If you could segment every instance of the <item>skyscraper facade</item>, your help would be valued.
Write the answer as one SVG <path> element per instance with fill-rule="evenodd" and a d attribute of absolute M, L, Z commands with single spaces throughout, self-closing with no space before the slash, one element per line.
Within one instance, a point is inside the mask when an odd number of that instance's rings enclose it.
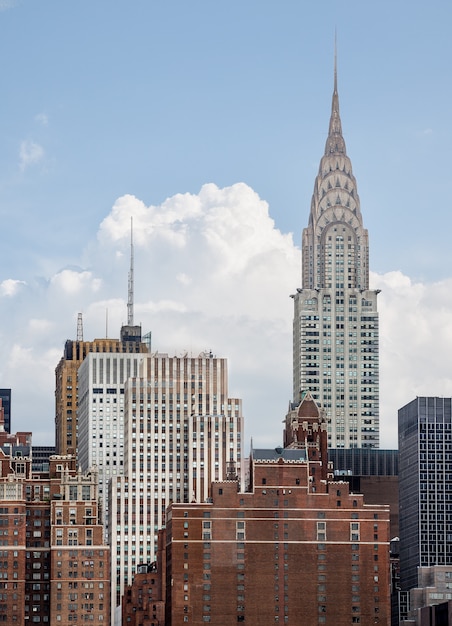
<path fill-rule="evenodd" d="M 139 366 L 145 355 L 131 352 L 106 353 L 89 353 L 79 367 L 77 376 L 78 380 L 78 407 L 77 411 L 78 431 L 78 460 L 82 469 L 86 470 L 94 465 L 98 468 L 99 486 L 99 496 L 102 506 L 103 519 L 108 532 L 108 483 L 111 477 L 122 474 L 124 469 L 124 392 L 127 379 L 138 375 Z"/>
<path fill-rule="evenodd" d="M 158 544 L 158 532 L 166 523 L 166 508 L 173 502 L 187 503 L 208 501 L 211 496 L 211 484 L 213 480 L 225 480 L 228 475 L 243 478 L 242 444 L 243 438 L 242 403 L 240 399 L 229 398 L 227 360 L 205 352 L 196 357 L 171 357 L 166 354 L 156 353 L 144 358 L 140 376 L 127 379 L 125 392 L 124 445 L 124 474 L 112 476 L 109 515 L 109 541 L 116 559 L 112 564 L 112 623 L 120 623 L 120 603 L 126 587 L 130 585 L 140 563 L 148 563 L 155 560 Z"/>
<path fill-rule="evenodd" d="M 452 565 L 452 398 L 418 397 L 399 410 L 398 416 L 399 436 L 400 549 L 401 588 L 406 591 L 418 585 L 418 567 L 428 567 L 436 565 Z"/>
<path fill-rule="evenodd" d="M 302 234 L 302 286 L 294 296 L 293 353 L 293 401 L 298 406 L 304 390 L 308 389 L 325 410 L 328 432 L 328 446 L 335 448 L 379 448 L 379 334 L 377 304 L 378 290 L 369 290 L 369 256 L 368 233 L 363 224 L 356 184 L 342 133 L 337 85 L 337 74 L 335 69 L 331 116 L 325 150 L 315 182 L 308 225 Z"/>
<path fill-rule="evenodd" d="M 4 429 L 7 433 L 11 433 L 11 389 L 7 388 L 2 388 L 0 391 L 0 403 L 3 408 L 4 414 Z"/>
<path fill-rule="evenodd" d="M 58 454 L 77 454 L 77 436 L 78 428 L 77 409 L 79 400 L 78 389 L 78 369 L 87 355 L 91 353 L 144 353 L 148 352 L 148 347 L 141 339 L 141 329 L 138 325 L 139 334 L 131 339 L 130 333 L 124 334 L 124 328 L 128 331 L 130 327 L 121 327 L 121 339 L 114 339 L 104 338 L 91 341 L 75 340 L 66 340 L 63 355 L 55 370 L 56 383 L 55 390 L 55 436 L 56 450 Z"/>

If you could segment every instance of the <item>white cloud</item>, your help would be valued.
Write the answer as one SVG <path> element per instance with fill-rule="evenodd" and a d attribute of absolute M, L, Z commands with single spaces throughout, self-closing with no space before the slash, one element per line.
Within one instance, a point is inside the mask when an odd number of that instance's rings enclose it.
<path fill-rule="evenodd" d="M 452 278 L 432 284 L 414 282 L 399 272 L 392 272 L 381 276 L 373 276 L 373 283 L 382 290 L 379 305 L 380 314 L 381 362 L 380 366 L 382 435 L 383 442 L 396 441 L 397 429 L 396 417 L 397 409 L 418 396 L 426 395 L 437 396 L 452 396 L 452 370 L 450 366 L 450 356 L 452 349 Z"/>
<path fill-rule="evenodd" d="M 45 152 L 43 148 L 38 144 L 30 140 L 25 140 L 21 142 L 19 154 L 20 165 L 21 171 L 25 170 L 29 166 L 34 165 L 41 161 L 44 157 Z"/>
<path fill-rule="evenodd" d="M 100 225 L 96 243 L 83 252 L 86 269 L 64 269 L 45 282 L 34 283 L 27 276 L 27 288 L 20 291 L 20 307 L 10 298 L 11 307 L 0 308 L 0 327 L 9 331 L 1 339 L 0 379 L 5 386 L 13 386 L 14 402 L 13 428 L 25 430 L 33 427 L 36 441 L 45 442 L 44 437 L 53 430 L 54 403 L 54 368 L 61 357 L 65 339 L 76 337 L 78 311 L 83 311 L 84 339 L 117 335 L 127 316 L 127 281 L 130 239 L 130 216 L 134 218 L 135 266 L 135 322 L 142 324 L 143 332 L 152 331 L 153 349 L 172 354 L 211 352 L 229 358 L 229 394 L 243 398 L 247 440 L 252 436 L 256 445 L 273 446 L 282 442 L 282 421 L 291 395 L 292 375 L 292 302 L 289 297 L 301 283 L 300 251 L 294 244 L 291 236 L 279 232 L 269 214 L 267 204 L 250 188 L 242 183 L 221 190 L 213 184 L 205 185 L 198 194 L 178 194 L 158 206 L 149 206 L 131 195 L 120 197 Z M 384 447 L 397 447 L 397 410 L 418 395 L 452 395 L 452 370 L 449 365 L 452 348 L 452 279 L 432 284 L 416 282 L 396 270 L 383 275 L 372 274 L 373 287 L 383 290 L 379 297 L 381 351 L 381 442 Z M 4 295 L 8 279 L 0 285 Z"/>
<path fill-rule="evenodd" d="M 43 113 L 40 113 L 35 116 L 35 120 L 40 124 L 43 126 L 47 126 L 49 121 L 48 118 L 47 114 Z"/>
<path fill-rule="evenodd" d="M 29 327 L 30 331 L 35 332 L 46 332 L 51 329 L 53 325 L 51 321 L 46 319 L 30 319 L 29 322 Z"/>
<path fill-rule="evenodd" d="M 53 276 L 50 282 L 52 286 L 68 294 L 72 295 L 80 293 L 83 289 L 87 288 L 90 292 L 94 293 L 99 290 L 101 283 L 100 279 L 94 278 L 91 272 L 87 271 L 77 271 L 66 269 Z"/>
<path fill-rule="evenodd" d="M 0 296 L 7 296 L 11 297 L 17 294 L 21 286 L 26 284 L 24 281 L 11 279 L 6 279 L 0 283 Z"/>
<path fill-rule="evenodd" d="M 188 275 L 183 272 L 177 274 L 176 278 L 181 284 L 186 285 L 190 285 L 192 281 L 192 279 Z"/>

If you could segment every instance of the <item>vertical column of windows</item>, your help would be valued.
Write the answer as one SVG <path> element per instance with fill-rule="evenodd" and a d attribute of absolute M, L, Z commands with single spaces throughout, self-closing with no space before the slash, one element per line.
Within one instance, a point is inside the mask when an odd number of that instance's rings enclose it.
<path fill-rule="evenodd" d="M 318 623 L 321 624 L 326 623 L 327 613 L 327 603 L 326 586 L 325 582 L 326 580 L 327 562 L 326 544 L 320 541 L 317 545 L 318 554 L 317 552 L 318 586 L 317 590 L 318 592 L 317 598 L 318 608 Z M 326 527 L 325 522 L 317 522 L 317 537 L 326 535 Z"/>

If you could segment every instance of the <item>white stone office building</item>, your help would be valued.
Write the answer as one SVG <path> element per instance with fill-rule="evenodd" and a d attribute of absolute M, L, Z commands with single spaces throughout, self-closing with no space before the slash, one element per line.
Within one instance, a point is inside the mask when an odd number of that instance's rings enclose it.
<path fill-rule="evenodd" d="M 155 560 L 158 530 L 165 525 L 165 509 L 172 502 L 205 502 L 210 496 L 211 481 L 239 475 L 243 483 L 243 421 L 241 400 L 229 398 L 227 361 L 204 352 L 197 357 L 172 357 L 156 353 L 144 359 L 140 376 L 129 380 L 126 385 L 125 403 L 124 476 L 116 475 L 112 479 L 109 516 L 110 540 L 112 551 L 112 623 L 120 624 L 119 605 L 126 585 L 131 583 L 138 564 Z"/>
<path fill-rule="evenodd" d="M 78 370 L 78 407 L 77 411 L 78 433 L 78 461 L 83 471 L 93 466 L 97 466 L 99 478 L 99 498 L 101 502 L 104 522 L 108 534 L 108 485 L 110 478 L 122 474 L 124 469 L 124 395 L 126 379 L 138 375 L 139 365 L 147 354 L 133 353 L 92 352 L 87 355 Z"/>
<path fill-rule="evenodd" d="M 356 184 L 342 134 L 336 72 L 335 68 L 334 88 L 328 138 L 315 183 L 308 226 L 304 229 L 302 239 L 302 286 L 294 296 L 293 353 L 293 403 L 298 406 L 303 391 L 308 389 L 325 410 L 328 424 L 328 446 L 334 448 L 379 447 L 379 325 L 377 307 L 378 290 L 369 290 L 369 256 L 368 233 L 363 224 Z"/>

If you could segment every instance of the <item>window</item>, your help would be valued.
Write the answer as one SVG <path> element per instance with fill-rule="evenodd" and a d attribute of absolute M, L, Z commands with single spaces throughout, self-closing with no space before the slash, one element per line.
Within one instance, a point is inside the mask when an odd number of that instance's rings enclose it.
<path fill-rule="evenodd" d="M 350 523 L 350 540 L 353 541 L 359 541 L 360 539 L 360 531 L 359 522 L 354 522 Z"/>
<path fill-rule="evenodd" d="M 316 537 L 317 541 L 321 541 L 322 542 L 326 540 L 326 522 L 317 522 L 317 533 Z"/>

